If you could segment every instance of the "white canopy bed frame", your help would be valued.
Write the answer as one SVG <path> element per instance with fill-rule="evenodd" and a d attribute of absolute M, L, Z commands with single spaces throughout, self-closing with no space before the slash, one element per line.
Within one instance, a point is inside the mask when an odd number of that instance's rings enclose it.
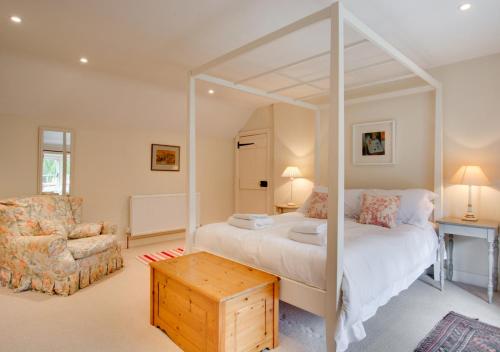
<path fill-rule="evenodd" d="M 328 7 L 279 29 L 215 59 L 189 72 L 187 136 L 187 171 L 188 217 L 186 236 L 186 248 L 189 252 L 194 246 L 196 227 L 196 114 L 196 82 L 200 80 L 315 111 L 316 115 L 315 160 L 315 184 L 319 185 L 320 165 L 320 110 L 326 106 L 307 101 L 319 95 L 329 95 L 329 167 L 328 174 L 329 192 L 328 215 L 328 233 L 326 271 L 326 290 L 311 287 L 299 282 L 285 278 L 281 280 L 281 299 L 291 304 L 321 316 L 325 318 L 327 348 L 329 352 L 336 350 L 335 338 L 336 325 L 340 310 L 341 283 L 343 272 L 344 228 L 344 106 L 349 104 L 384 99 L 430 91 L 434 91 L 435 105 L 434 192 L 440 195 L 436 202 L 434 216 L 440 217 L 442 210 L 442 86 L 437 80 L 364 24 L 351 13 L 343 7 L 342 2 L 338 1 Z M 330 50 L 323 52 L 235 81 L 231 81 L 206 73 L 212 69 L 299 30 L 325 20 L 331 20 Z M 278 93 L 293 87 L 310 84 L 317 80 L 302 81 L 276 89 L 265 90 L 243 84 L 253 79 L 279 72 L 285 69 L 330 54 L 330 71 L 328 76 L 323 78 L 329 78 L 329 90 L 299 98 L 294 98 Z M 344 52 L 354 47 L 366 43 L 375 45 L 412 73 L 344 88 Z M 385 93 L 374 94 L 345 101 L 345 91 L 399 81 L 416 76 L 426 82 L 425 86 L 401 89 Z M 344 46 L 344 29 L 347 24 L 366 39 Z M 363 67 L 375 67 L 384 62 Z M 440 238 L 440 246 L 444 246 L 444 239 Z M 435 274 L 439 275 L 440 271 L 435 268 Z"/>

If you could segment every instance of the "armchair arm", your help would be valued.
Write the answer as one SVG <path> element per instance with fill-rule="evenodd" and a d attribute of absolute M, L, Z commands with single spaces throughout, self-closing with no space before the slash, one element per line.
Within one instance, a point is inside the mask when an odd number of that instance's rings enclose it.
<path fill-rule="evenodd" d="M 11 264 L 17 266 L 20 272 L 28 270 L 32 273 L 38 274 L 42 274 L 50 271 L 58 277 L 64 277 L 75 272 L 77 268 L 76 262 L 67 247 L 67 240 L 60 236 L 52 235 L 46 236 L 11 236 L 8 255 L 10 259 Z"/>
<path fill-rule="evenodd" d="M 44 255 L 48 257 L 52 257 L 56 256 L 65 250 L 67 245 L 67 240 L 61 236 L 55 235 L 48 235 L 46 236 L 16 236 L 12 237 L 12 243 L 15 247 L 16 253 L 32 253 L 38 255 Z"/>
<path fill-rule="evenodd" d="M 102 226 L 101 234 L 116 234 L 117 230 L 117 225 L 110 222 L 104 221 L 101 222 Z"/>

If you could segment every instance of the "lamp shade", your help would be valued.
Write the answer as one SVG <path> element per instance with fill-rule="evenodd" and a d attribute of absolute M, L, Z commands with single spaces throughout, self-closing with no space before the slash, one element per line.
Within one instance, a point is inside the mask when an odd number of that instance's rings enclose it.
<path fill-rule="evenodd" d="M 462 166 L 453 177 L 451 181 L 452 183 L 459 184 L 478 186 L 486 186 L 490 184 L 489 180 L 482 170 L 479 166 Z"/>
<path fill-rule="evenodd" d="M 302 175 L 298 167 L 294 166 L 287 166 L 285 170 L 283 172 L 281 176 L 281 177 L 292 178 L 301 177 Z"/>

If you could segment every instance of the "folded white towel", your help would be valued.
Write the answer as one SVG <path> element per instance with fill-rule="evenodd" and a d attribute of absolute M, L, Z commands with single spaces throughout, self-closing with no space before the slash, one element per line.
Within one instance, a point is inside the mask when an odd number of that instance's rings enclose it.
<path fill-rule="evenodd" d="M 325 246 L 326 244 L 326 233 L 315 235 L 300 233 L 292 231 L 288 232 L 288 237 L 292 240 L 303 243 L 321 246 Z"/>
<path fill-rule="evenodd" d="M 245 214 L 237 213 L 232 215 L 234 216 L 233 217 L 238 219 L 251 220 L 265 219 L 270 217 L 266 214 L 253 214 L 249 213 Z"/>
<path fill-rule="evenodd" d="M 262 229 L 270 226 L 274 223 L 273 219 L 269 217 L 261 219 L 251 220 L 247 220 L 236 218 L 233 216 L 228 219 L 228 223 L 233 226 L 240 228 L 254 230 Z"/>
<path fill-rule="evenodd" d="M 327 227 L 327 223 L 325 222 L 311 221 L 305 221 L 293 226 L 291 230 L 291 231 L 299 233 L 315 235 L 319 234 L 326 233 Z"/>

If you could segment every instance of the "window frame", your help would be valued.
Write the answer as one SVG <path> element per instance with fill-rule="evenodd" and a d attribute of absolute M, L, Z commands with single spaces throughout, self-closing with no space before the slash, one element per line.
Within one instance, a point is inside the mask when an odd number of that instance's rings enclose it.
<path fill-rule="evenodd" d="M 63 142 L 62 155 L 63 164 L 62 191 L 61 195 L 69 195 L 74 193 L 74 151 L 75 135 L 72 129 L 67 128 L 44 126 L 40 126 L 38 129 L 38 151 L 37 182 L 37 190 L 38 194 L 45 194 L 43 191 L 43 170 L 44 148 L 44 132 L 46 131 L 63 132 Z M 67 169 L 67 159 L 68 153 L 70 156 L 69 171 L 70 175 L 69 180 L 69 191 L 67 191 L 67 178 L 65 177 Z M 66 141 L 66 133 L 70 133 L 71 137 L 71 142 L 69 150 L 67 150 Z"/>

